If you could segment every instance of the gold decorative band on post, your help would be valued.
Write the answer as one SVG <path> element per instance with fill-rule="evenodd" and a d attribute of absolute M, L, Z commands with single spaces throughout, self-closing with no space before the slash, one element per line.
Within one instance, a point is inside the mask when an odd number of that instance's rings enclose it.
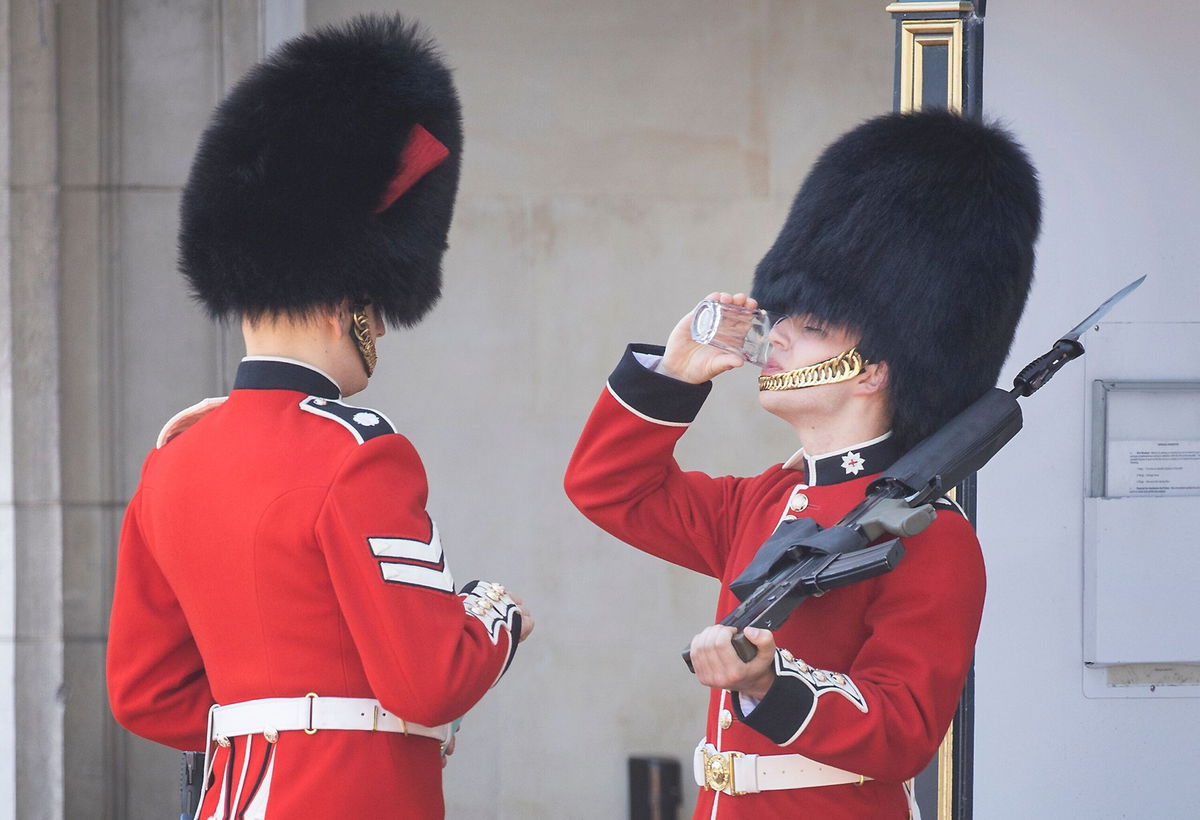
<path fill-rule="evenodd" d="M 975 13 L 974 2 L 895 2 L 891 3 L 885 8 L 886 12 L 895 14 L 902 13 Z"/>
<path fill-rule="evenodd" d="M 954 740 L 955 728 L 953 724 L 948 730 L 939 748 L 937 756 L 937 820 L 953 820 L 953 784 L 955 775 L 954 768 Z"/>
<path fill-rule="evenodd" d="M 939 20 L 906 20 L 900 23 L 900 62 L 899 111 L 919 110 L 927 106 L 944 106 L 955 112 L 963 111 L 963 68 L 964 32 L 962 19 L 943 19 Z M 925 87 L 924 68 L 927 52 L 931 59 L 945 61 L 946 86 L 939 94 L 940 99 L 924 100 Z"/>
<path fill-rule="evenodd" d="M 798 369 L 771 375 L 763 375 L 759 377 L 759 391 L 781 391 L 842 382 L 850 379 L 861 373 L 867 363 L 855 347 L 847 351 L 824 361 Z"/>

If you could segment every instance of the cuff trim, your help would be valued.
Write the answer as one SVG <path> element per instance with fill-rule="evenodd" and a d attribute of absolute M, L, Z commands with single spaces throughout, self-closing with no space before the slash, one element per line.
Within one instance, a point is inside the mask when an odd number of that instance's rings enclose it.
<path fill-rule="evenodd" d="M 488 582 L 472 581 L 465 585 L 460 594 L 466 612 L 479 620 L 484 626 L 493 644 L 498 644 L 501 631 L 506 629 L 509 634 L 509 646 L 506 660 L 497 677 L 497 681 L 507 670 L 511 664 L 517 649 L 522 626 L 520 612 L 518 606 L 502 585 Z"/>
<path fill-rule="evenodd" d="M 631 344 L 608 379 L 608 389 L 619 402 L 633 413 L 649 421 L 670 426 L 686 426 L 694 420 L 712 388 L 712 381 L 696 385 L 681 381 L 649 369 L 639 361 L 638 354 L 661 357 L 666 348 L 656 345 Z"/>
<path fill-rule="evenodd" d="M 793 743 L 809 724 L 816 711 L 819 697 L 834 691 L 849 701 L 863 714 L 870 710 L 859 688 L 848 676 L 815 668 L 796 658 L 786 649 L 776 650 L 775 663 L 776 679 L 764 698 L 754 706 L 749 714 L 743 714 L 739 698 L 735 696 L 734 705 L 738 719 L 779 745 L 784 746 Z"/>

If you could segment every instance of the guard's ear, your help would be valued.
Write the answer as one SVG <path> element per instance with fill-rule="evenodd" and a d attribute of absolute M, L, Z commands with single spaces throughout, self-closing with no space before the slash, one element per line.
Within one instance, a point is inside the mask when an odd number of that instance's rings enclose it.
<path fill-rule="evenodd" d="M 350 308 L 348 302 L 344 301 L 338 304 L 316 308 L 311 313 L 312 320 L 319 329 L 322 335 L 331 339 L 337 339 L 348 334 L 352 322 Z"/>
<path fill-rule="evenodd" d="M 886 362 L 873 362 L 866 365 L 863 372 L 859 378 L 859 385 L 863 392 L 872 393 L 886 391 L 889 385 L 889 370 Z"/>

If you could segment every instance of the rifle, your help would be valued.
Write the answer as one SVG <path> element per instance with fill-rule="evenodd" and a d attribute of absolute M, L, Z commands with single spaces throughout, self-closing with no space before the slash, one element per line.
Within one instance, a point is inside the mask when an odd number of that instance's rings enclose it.
<path fill-rule="evenodd" d="M 863 500 L 834 525 L 824 530 L 808 518 L 782 522 L 730 588 L 742 603 L 718 622 L 737 629 L 731 643 L 744 663 L 754 659 L 757 649 L 742 632 L 747 626 L 776 630 L 806 598 L 887 573 L 895 568 L 905 553 L 900 539 L 921 533 L 937 516 L 932 504 L 987 462 L 1022 429 L 1022 413 L 1016 398 L 1029 396 L 1045 385 L 1062 366 L 1086 352 L 1078 339 L 1114 305 L 1143 282 L 1144 275 L 1110 297 L 1101 306 L 1018 373 L 1011 389 L 993 388 L 952 419 L 948 424 L 916 445 L 866 488 Z M 683 653 L 685 664 L 693 671 L 689 651 Z M 895 537 L 877 544 L 887 534 Z"/>

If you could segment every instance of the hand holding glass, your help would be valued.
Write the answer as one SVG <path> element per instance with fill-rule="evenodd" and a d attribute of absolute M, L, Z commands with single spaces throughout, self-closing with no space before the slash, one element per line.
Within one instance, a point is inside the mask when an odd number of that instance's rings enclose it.
<path fill-rule="evenodd" d="M 697 306 L 692 316 L 691 335 L 693 340 L 740 356 L 747 362 L 762 367 L 767 363 L 770 353 L 769 335 L 772 328 L 786 316 L 762 310 L 710 300 L 703 300 Z"/>

